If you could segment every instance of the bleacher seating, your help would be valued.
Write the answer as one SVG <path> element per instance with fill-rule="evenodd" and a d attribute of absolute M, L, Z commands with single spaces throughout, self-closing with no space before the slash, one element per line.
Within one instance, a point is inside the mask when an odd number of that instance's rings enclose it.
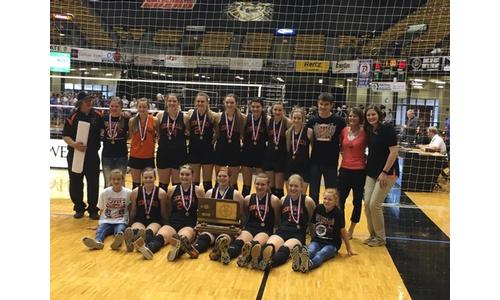
<path fill-rule="evenodd" d="M 323 59 L 325 54 L 325 36 L 321 34 L 297 34 L 295 41 L 295 59 Z"/>
<path fill-rule="evenodd" d="M 272 45 L 274 35 L 271 33 L 257 33 L 247 33 L 244 42 L 240 51 L 241 56 L 246 57 L 263 58 L 267 58 L 270 52 Z"/>
<path fill-rule="evenodd" d="M 181 30 L 161 29 L 156 32 L 156 33 L 153 38 L 153 42 L 155 42 L 157 46 L 161 47 L 164 46 L 169 46 L 179 44 L 181 40 L 183 35 L 183 31 Z"/>
<path fill-rule="evenodd" d="M 200 55 L 211 56 L 224 56 L 226 55 L 233 37 L 233 32 L 208 32 L 204 34 L 202 42 L 200 47 L 198 51 Z"/>

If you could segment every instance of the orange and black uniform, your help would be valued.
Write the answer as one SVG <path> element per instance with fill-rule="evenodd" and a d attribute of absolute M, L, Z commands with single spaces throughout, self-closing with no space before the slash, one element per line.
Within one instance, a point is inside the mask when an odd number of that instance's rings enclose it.
<path fill-rule="evenodd" d="M 92 109 L 89 113 L 83 113 L 79 110 L 74 111 L 66 120 L 63 129 L 63 136 L 67 136 L 75 140 L 79 121 L 82 121 L 90 123 L 89 133 L 87 142 L 83 170 L 81 174 L 75 173 L 71 171 L 74 154 L 74 148 L 68 146 L 68 152 L 67 159 L 68 163 L 69 183 L 70 196 L 74 205 L 73 209 L 77 212 L 82 212 L 86 210 L 90 213 L 98 213 L 97 205 L 98 197 L 100 167 L 100 159 L 98 153 L 101 145 L 100 140 L 100 133 L 104 126 L 102 115 L 98 112 Z M 88 208 L 83 201 L 83 177 L 85 176 L 87 184 L 87 196 Z"/>
<path fill-rule="evenodd" d="M 140 222 L 146 227 L 152 223 L 157 223 L 162 225 L 161 208 L 161 202 L 159 196 L 160 188 L 155 185 L 155 191 L 154 195 L 145 193 L 147 200 L 146 202 L 143 194 L 144 186 L 139 186 L 138 191 L 136 203 L 136 209 L 135 222 Z M 145 213 L 152 206 L 148 214 Z M 149 219 L 145 216 L 149 215 Z"/>
<path fill-rule="evenodd" d="M 186 129 L 183 112 L 180 111 L 175 122 L 175 129 L 173 125 L 174 121 L 165 110 L 162 120 L 161 120 L 158 145 L 156 160 L 157 167 L 160 169 L 164 169 L 168 168 L 177 169 L 183 164 L 187 163 L 187 152 L 186 137 L 185 133 Z M 168 132 L 172 134 L 169 136 Z"/>
<path fill-rule="evenodd" d="M 190 227 L 194 228 L 196 224 L 197 220 L 198 199 L 196 195 L 196 188 L 192 183 L 191 188 L 184 192 L 180 184 L 176 186 L 171 199 L 171 213 L 167 224 L 174 228 L 177 232 L 181 229 L 185 227 Z M 192 187 L 192 199 L 190 199 L 190 193 Z M 182 202 L 184 196 L 184 206 Z"/>
<path fill-rule="evenodd" d="M 285 169 L 287 155 L 286 144 L 286 132 L 287 128 L 285 119 L 284 118 L 278 123 L 274 124 L 274 117 L 270 120 L 267 131 L 268 135 L 268 142 L 267 146 L 265 159 L 264 164 L 264 170 L 269 171 L 273 171 L 279 173 L 283 173 Z M 277 146 L 275 142 L 274 136 L 279 134 L 279 140 Z"/>
<path fill-rule="evenodd" d="M 197 110 L 195 109 L 190 119 L 189 154 L 189 162 L 195 164 L 213 164 L 214 158 L 214 147 L 212 142 L 214 134 L 214 125 L 213 120 L 210 120 L 207 114 L 201 115 L 197 117 Z M 201 129 L 203 129 L 203 135 L 201 135 Z"/>
<path fill-rule="evenodd" d="M 226 127 L 226 117 L 223 112 L 218 127 L 219 125 L 219 135 L 215 147 L 215 164 L 221 166 L 229 166 L 231 167 L 240 166 L 241 146 L 240 142 L 240 138 L 241 138 L 239 125 L 238 125 L 241 120 L 239 120 L 237 115 L 234 115 L 232 120 L 228 120 L 228 125 Z M 233 128 L 232 135 L 229 142 L 228 135 L 228 126 L 230 132 L 232 126 Z M 233 127 L 232 123 L 236 122 Z"/>
<path fill-rule="evenodd" d="M 154 159 L 155 137 L 155 129 L 154 118 L 152 115 L 148 115 L 146 133 L 145 139 L 141 145 L 140 131 L 137 129 L 132 135 L 130 150 L 130 156 L 128 164 L 131 168 L 138 169 L 143 169 L 147 167 L 155 167 Z M 139 126 L 145 126 L 141 122 L 139 122 Z"/>
<path fill-rule="evenodd" d="M 254 236 L 261 232 L 265 232 L 270 236 L 273 234 L 275 221 L 274 210 L 271 204 L 271 199 L 272 193 L 267 193 L 266 195 L 268 199 L 267 208 L 267 214 L 264 216 L 266 209 L 266 196 L 259 200 L 259 207 L 257 207 L 256 196 L 255 193 L 250 196 L 248 207 L 248 219 L 244 229 L 249 232 Z M 258 210 L 260 211 L 260 217 L 264 217 L 263 221 L 260 220 Z"/>

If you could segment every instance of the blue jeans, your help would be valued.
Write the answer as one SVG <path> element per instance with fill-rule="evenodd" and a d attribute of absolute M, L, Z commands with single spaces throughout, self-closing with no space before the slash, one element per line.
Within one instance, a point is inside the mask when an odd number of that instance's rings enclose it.
<path fill-rule="evenodd" d="M 308 245 L 309 256 L 312 263 L 309 268 L 310 270 L 319 266 L 324 262 L 336 256 L 338 249 L 334 246 L 329 244 L 325 244 L 314 241 Z"/>
<path fill-rule="evenodd" d="M 122 223 L 116 224 L 103 223 L 98 226 L 98 227 L 96 231 L 96 237 L 95 239 L 100 242 L 103 242 L 106 236 L 114 234 L 115 235 L 121 232 L 123 233 L 126 228 L 127 228 L 127 224 Z"/>
<path fill-rule="evenodd" d="M 315 164 L 311 163 L 310 168 L 310 180 L 309 195 L 315 202 L 317 206 L 319 202 L 319 195 L 321 180 L 321 175 L 323 175 L 324 179 L 325 188 L 337 188 L 337 165 L 331 166 L 327 166 Z"/>
<path fill-rule="evenodd" d="M 127 156 L 123 157 L 102 157 L 102 166 L 105 183 L 105 187 L 107 187 L 111 185 L 111 184 L 109 176 L 110 176 L 110 172 L 114 169 L 120 169 L 124 175 L 125 177 L 128 160 Z"/>

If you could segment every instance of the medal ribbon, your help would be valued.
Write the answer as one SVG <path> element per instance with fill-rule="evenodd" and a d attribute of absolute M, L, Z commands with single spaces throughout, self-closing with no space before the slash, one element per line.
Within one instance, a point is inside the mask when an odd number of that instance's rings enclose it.
<path fill-rule="evenodd" d="M 297 218 L 295 218 L 293 211 L 292 199 L 290 195 L 290 213 L 293 220 L 298 226 L 300 221 L 300 217 L 301 199 L 301 195 L 299 195 L 299 197 L 298 202 L 299 200 L 298 207 L 298 211 Z"/>
<path fill-rule="evenodd" d="M 149 205 L 149 209 L 147 205 L 147 200 L 145 191 L 145 187 L 143 187 L 142 191 L 143 195 L 145 211 L 146 211 L 146 215 L 150 215 L 151 207 L 152 209 L 152 204 L 154 197 L 156 189 L 156 186 L 154 186 L 153 189 Z"/>
<path fill-rule="evenodd" d="M 234 128 L 234 124 L 236 119 L 234 115 L 233 120 L 231 127 L 231 128 L 229 131 L 228 117 L 226 112 L 224 112 L 225 115 L 226 131 L 227 136 L 228 140 L 232 138 Z"/>
<path fill-rule="evenodd" d="M 303 132 L 304 127 L 303 126 L 299 134 L 297 141 L 297 143 L 295 143 L 295 133 L 296 135 L 295 129 L 293 129 L 292 134 L 292 151 L 294 156 L 298 150 L 300 142 L 301 137 Z"/>
<path fill-rule="evenodd" d="M 181 193 L 182 204 L 187 213 L 188 212 L 192 204 L 193 189 L 193 185 L 191 183 L 190 190 L 189 200 L 189 204 L 190 205 L 186 206 L 184 196 L 184 192 L 182 188 L 182 185 L 179 185 L 181 191 L 180 195 Z"/>
<path fill-rule="evenodd" d="M 257 193 L 255 196 L 256 201 L 257 209 L 258 216 L 262 223 L 263 222 L 264 222 L 266 216 L 268 211 L 268 193 L 266 193 L 266 195 L 265 200 L 266 198 L 264 214 L 262 217 L 260 210 L 259 201 L 259 199 Z"/>

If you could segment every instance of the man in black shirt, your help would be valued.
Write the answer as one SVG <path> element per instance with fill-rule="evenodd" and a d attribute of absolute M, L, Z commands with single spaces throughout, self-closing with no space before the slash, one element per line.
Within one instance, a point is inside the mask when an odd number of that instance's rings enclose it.
<path fill-rule="evenodd" d="M 68 145 L 68 154 L 67 159 L 68 163 L 69 183 L 70 195 L 71 199 L 74 204 L 75 218 L 82 218 L 86 209 L 91 219 L 98 220 L 99 218 L 97 205 L 99 184 L 100 162 L 98 151 L 100 147 L 100 141 L 102 133 L 104 129 L 104 123 L 101 114 L 92 108 L 92 96 L 82 92 L 77 95 L 77 109 L 66 119 L 63 130 L 63 139 Z M 90 123 L 90 127 L 88 139 L 86 145 L 80 142 L 75 142 L 79 120 Z M 85 152 L 84 164 L 82 174 L 72 172 L 72 163 L 75 150 Z M 83 177 L 85 176 L 87 184 L 87 196 L 88 208 L 83 201 Z"/>
<path fill-rule="evenodd" d="M 307 127 L 312 128 L 314 135 L 312 146 L 312 150 L 310 162 L 310 188 L 309 195 L 318 205 L 319 201 L 319 193 L 322 174 L 324 176 L 325 188 L 337 188 L 337 169 L 340 149 L 339 144 L 339 134 L 346 125 L 345 121 L 331 112 L 334 102 L 332 94 L 328 93 L 321 93 L 318 98 L 318 114 L 307 121 Z"/>

